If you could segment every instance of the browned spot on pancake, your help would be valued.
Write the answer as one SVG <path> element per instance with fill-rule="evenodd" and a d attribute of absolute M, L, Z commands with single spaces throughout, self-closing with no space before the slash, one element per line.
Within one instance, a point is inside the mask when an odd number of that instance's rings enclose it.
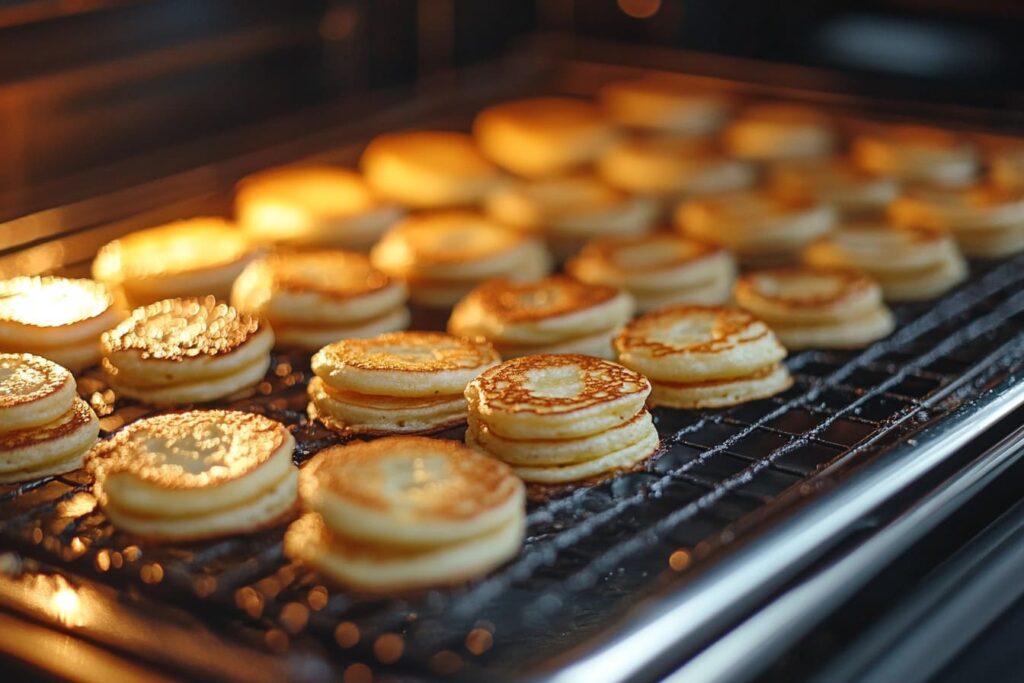
<path fill-rule="evenodd" d="M 503 412 L 550 414 L 575 412 L 592 406 L 613 402 L 619 399 L 650 392 L 650 384 L 643 375 L 618 364 L 590 356 L 571 354 L 559 355 L 546 354 L 514 358 L 484 372 L 470 383 L 466 395 L 475 392 L 480 405 L 486 405 Z M 539 380 L 553 389 L 580 386 L 570 394 L 552 391 L 540 391 L 532 385 Z"/>
<path fill-rule="evenodd" d="M 761 300 L 794 309 L 811 309 L 828 307 L 869 294 L 873 290 L 879 287 L 871 278 L 857 271 L 841 269 L 792 267 L 762 270 L 739 277 L 735 287 L 737 301 Z M 815 293 L 805 289 L 799 296 L 782 296 L 771 291 L 771 284 L 806 278 L 817 278 L 830 282 L 835 291 L 828 293 Z"/>
<path fill-rule="evenodd" d="M 655 233 L 643 235 L 604 238 L 591 241 L 580 252 L 577 257 L 569 262 L 566 267 L 571 274 L 576 270 L 578 262 L 593 260 L 601 263 L 602 267 L 616 272 L 618 276 L 625 277 L 636 272 L 638 267 L 645 273 L 669 270 L 692 264 L 724 251 L 721 247 L 669 233 Z M 643 264 L 628 263 L 626 258 L 630 251 L 657 247 L 665 247 L 658 250 L 653 259 L 636 259 Z"/>
<path fill-rule="evenodd" d="M 301 482 L 303 497 L 308 499 L 319 486 L 348 503 L 394 515 L 398 519 L 470 519 L 504 504 L 521 490 L 522 484 L 505 464 L 476 452 L 460 442 L 414 436 L 391 436 L 370 441 L 330 447 L 320 452 L 304 469 Z"/>
<path fill-rule="evenodd" d="M 189 358 L 226 355 L 238 349 L 260 331 L 261 325 L 257 318 L 240 312 L 227 304 L 217 302 L 212 295 L 204 298 L 185 298 L 164 300 L 134 310 L 129 318 L 113 329 L 103 334 L 101 340 L 104 353 L 108 355 L 113 353 L 134 352 L 144 359 L 181 361 Z"/>
<path fill-rule="evenodd" d="M 113 299 L 108 289 L 103 284 L 87 279 L 70 279 L 58 277 L 17 277 L 9 280 L 0 281 L 0 321 L 35 327 L 62 327 L 98 317 L 112 307 Z"/>
<path fill-rule="evenodd" d="M 228 410 L 198 410 L 181 413 L 170 413 L 140 420 L 126 427 L 110 439 L 95 446 L 88 459 L 88 466 L 99 478 L 124 473 L 166 489 L 191 489 L 211 487 L 243 477 L 267 462 L 289 440 L 289 432 L 282 424 L 261 415 Z"/>
<path fill-rule="evenodd" d="M 655 356 L 697 353 L 722 353 L 743 344 L 759 340 L 771 333 L 766 326 L 748 313 L 735 309 L 688 305 L 677 305 L 663 308 L 638 317 L 624 328 L 613 342 L 619 354 L 633 349 L 643 348 Z M 653 339 L 652 335 L 667 327 L 698 317 L 711 317 L 713 322 L 708 332 L 706 341 L 697 341 L 687 338 L 676 341 Z"/>
<path fill-rule="evenodd" d="M 68 413 L 54 421 L 43 425 L 0 434 L 0 451 L 11 451 L 64 438 L 84 428 L 97 419 L 90 406 L 83 400 L 76 398 Z"/>
<path fill-rule="evenodd" d="M 492 345 L 480 339 L 471 339 L 438 332 L 392 332 L 368 339 L 349 339 L 336 342 L 320 350 L 314 358 L 314 367 L 320 363 L 330 366 L 340 367 L 347 366 L 367 371 L 436 372 L 471 369 L 488 365 L 501 360 Z"/>
<path fill-rule="evenodd" d="M 505 322 L 530 322 L 573 313 L 595 307 L 615 299 L 620 293 L 616 288 L 606 286 L 585 284 L 569 277 L 557 275 L 526 283 L 514 282 L 503 279 L 489 281 L 476 289 L 469 295 L 467 301 L 477 303 L 486 312 Z"/>
<path fill-rule="evenodd" d="M 0 408 L 18 406 L 40 400 L 59 392 L 63 387 L 74 380 L 70 372 L 52 361 L 30 354 L 6 354 L 0 354 Z"/>

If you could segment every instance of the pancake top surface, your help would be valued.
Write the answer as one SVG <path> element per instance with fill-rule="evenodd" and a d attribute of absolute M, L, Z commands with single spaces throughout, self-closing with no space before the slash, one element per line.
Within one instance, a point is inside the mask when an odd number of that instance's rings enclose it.
<path fill-rule="evenodd" d="M 655 356 L 695 353 L 720 353 L 728 351 L 742 344 L 753 342 L 771 334 L 766 325 L 752 316 L 738 309 L 680 305 L 663 308 L 641 316 L 626 326 L 615 340 L 615 345 L 619 353 L 634 349 L 642 349 Z"/>
<path fill-rule="evenodd" d="M 524 181 L 510 187 L 509 191 L 534 204 L 545 213 L 556 214 L 572 214 L 589 211 L 595 211 L 616 205 L 628 199 L 629 195 L 614 188 L 594 176 L 584 175 L 573 175 Z"/>
<path fill-rule="evenodd" d="M 43 399 L 58 392 L 69 382 L 74 382 L 71 373 L 60 365 L 46 359 L 29 354 L 2 353 L 0 357 L 0 408 L 19 406 Z"/>
<path fill-rule="evenodd" d="M 100 283 L 86 279 L 70 279 L 58 277 L 17 277 L 9 280 L 0 281 L 0 320 L 35 327 L 61 327 L 97 317 L 109 309 L 114 302 L 107 288 Z"/>
<path fill-rule="evenodd" d="M 339 497 L 348 503 L 399 518 L 415 520 L 464 520 L 501 506 L 522 492 L 522 484 L 506 465 L 495 459 L 484 456 L 456 441 L 410 436 L 398 436 L 329 447 L 318 454 L 302 471 L 302 496 L 307 499 L 317 490 Z"/>
<path fill-rule="evenodd" d="M 479 305 L 484 312 L 506 322 L 530 322 L 565 315 L 592 308 L 611 301 L 623 295 L 616 288 L 602 285 L 588 285 L 569 277 L 556 275 L 530 282 L 514 282 L 502 279 L 488 281 L 469 294 L 467 300 Z"/>
<path fill-rule="evenodd" d="M 93 264 L 93 275 L 101 280 L 111 282 L 159 277 L 219 268 L 238 262 L 250 253 L 251 247 L 243 232 L 224 219 L 205 217 L 181 221 L 132 233 L 109 243 L 100 249 Z"/>
<path fill-rule="evenodd" d="M 428 264 L 439 265 L 449 264 L 453 265 L 485 259 L 513 250 L 526 242 L 528 238 L 520 233 L 506 228 L 477 213 L 465 211 L 446 211 L 411 217 L 403 221 L 385 235 L 372 251 L 373 263 L 387 271 L 400 270 Z"/>
<path fill-rule="evenodd" d="M 871 296 L 879 291 L 879 285 L 867 276 L 852 270 L 808 268 L 781 268 L 759 271 L 742 276 L 737 283 L 737 295 L 758 298 L 791 308 L 815 308 L 826 307 Z"/>
<path fill-rule="evenodd" d="M 526 131 L 540 131 L 553 136 L 576 133 L 585 129 L 605 129 L 607 123 L 602 112 L 598 106 L 585 100 L 567 97 L 539 97 L 503 103 L 486 108 L 478 115 L 476 125 L 492 122 L 497 122 Z"/>
<path fill-rule="evenodd" d="M 272 254 L 251 263 L 242 274 L 239 279 L 257 286 L 265 286 L 275 291 L 314 292 L 325 296 L 346 299 L 379 291 L 396 284 L 390 277 L 373 267 L 366 255 L 336 250 L 285 252 Z"/>
<path fill-rule="evenodd" d="M 439 372 L 471 369 L 489 365 L 501 359 L 489 343 L 439 332 L 403 331 L 382 334 L 368 339 L 344 339 L 326 346 L 315 355 L 313 360 L 314 368 L 346 366 L 367 371 L 427 372 Z"/>
<path fill-rule="evenodd" d="M 74 433 L 93 422 L 97 419 L 91 407 L 83 400 L 76 397 L 73 402 L 68 412 L 52 422 L 41 425 L 4 433 L 0 433 L 0 452 L 14 450 L 60 439 Z"/>
<path fill-rule="evenodd" d="M 682 266 L 721 252 L 722 248 L 684 237 L 667 233 L 656 233 L 643 235 L 607 238 L 590 241 L 577 256 L 578 261 L 593 259 L 624 274 L 657 270 L 665 270 Z"/>
<path fill-rule="evenodd" d="M 96 445 L 89 457 L 89 468 L 104 475 L 126 474 L 167 489 L 196 489 L 216 486 L 243 477 L 267 462 L 290 438 L 286 426 L 261 415 L 227 410 L 197 410 L 156 416 L 133 422 L 109 439 Z"/>
<path fill-rule="evenodd" d="M 590 356 L 571 354 L 560 355 L 542 354 L 512 359 L 486 371 L 469 384 L 477 392 L 480 402 L 502 412 L 550 414 L 564 414 L 629 397 L 646 396 L 651 389 L 649 381 L 641 374 L 612 362 Z"/>
<path fill-rule="evenodd" d="M 374 209 L 379 204 L 359 174 L 345 169 L 319 165 L 276 169 L 246 177 L 238 186 L 239 197 L 243 202 L 276 203 L 301 208 L 319 215 L 335 215 L 339 216 L 354 215 Z"/>
<path fill-rule="evenodd" d="M 499 173 L 498 169 L 480 153 L 473 139 L 469 134 L 451 131 L 410 131 L 382 134 L 371 141 L 362 157 L 363 166 L 384 159 L 393 159 L 410 164 L 417 164 L 436 171 L 465 176 L 494 176 Z"/>
<path fill-rule="evenodd" d="M 145 359 L 166 360 L 183 360 L 197 357 L 226 355 L 238 349 L 262 329 L 259 320 L 211 297 L 168 299 L 135 309 L 128 319 L 101 336 L 104 353 L 135 352 Z"/>

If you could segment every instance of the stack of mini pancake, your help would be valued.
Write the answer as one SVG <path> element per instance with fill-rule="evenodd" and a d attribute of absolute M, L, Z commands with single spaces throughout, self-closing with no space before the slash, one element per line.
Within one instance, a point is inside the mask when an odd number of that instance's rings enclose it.
<path fill-rule="evenodd" d="M 256 384 L 263 379 L 270 365 L 270 352 L 274 344 L 274 334 L 267 324 L 211 297 L 199 299 L 169 299 L 135 309 L 129 318 L 102 336 L 103 366 L 111 385 L 119 394 L 155 405 L 177 405 L 212 401 L 230 396 Z"/>
<path fill-rule="evenodd" d="M 123 318 L 123 314 L 107 287 L 91 280 L 53 277 L 18 277 L 0 282 L 0 352 L 28 352 L 42 356 L 74 371 L 97 364 L 100 358 L 100 335 Z"/>
<path fill-rule="evenodd" d="M 471 451 L 459 442 L 404 436 L 330 447 L 317 454 L 301 472 L 301 493 L 304 504 L 313 511 L 290 526 L 283 541 L 286 555 L 308 564 L 350 588 L 370 592 L 390 592 L 439 585 L 452 585 L 485 573 L 515 556 L 522 543 L 525 526 L 524 486 L 505 465 Z"/>
<path fill-rule="evenodd" d="M 317 165 L 273 169 L 247 177 L 240 182 L 235 196 L 235 212 L 240 226 L 254 241 L 309 246 L 331 247 L 365 251 L 389 228 L 405 214 L 398 205 L 381 201 L 376 197 L 359 174 L 349 170 Z"/>
<path fill-rule="evenodd" d="M 133 422 L 107 441 L 100 442 L 89 455 L 87 464 L 95 479 L 94 492 L 106 516 L 118 529 L 153 540 L 195 540 L 256 531 L 284 521 L 296 509 L 299 472 L 291 460 L 295 441 L 285 426 L 258 414 L 224 410 L 211 410 L 166 414 Z"/>
<path fill-rule="evenodd" d="M 981 184 L 964 188 L 915 188 L 907 190 L 890 208 L 891 218 L 899 225 L 924 228 L 952 234 L 963 251 L 970 256 L 982 258 L 998 258 L 1024 250 L 1024 189 L 1005 188 L 989 184 Z"/>
<path fill-rule="evenodd" d="M 847 223 L 830 236 L 808 247 L 804 253 L 804 262 L 813 267 L 826 268 L 849 268 L 865 272 L 880 283 L 886 301 L 913 301 L 929 299 L 939 296 L 963 280 L 967 275 L 967 266 L 953 239 L 945 234 L 921 228 L 899 228 L 880 222 Z"/>
<path fill-rule="evenodd" d="M 406 303 L 408 293 L 403 283 L 396 281 L 372 267 L 366 256 L 351 252 L 322 250 L 316 251 L 276 253 L 251 262 L 235 282 L 232 292 L 232 303 L 239 311 L 267 320 L 272 324 L 278 345 L 314 350 L 340 339 L 365 337 L 406 328 L 411 318 Z"/>
<path fill-rule="evenodd" d="M 680 138 L 709 136 L 715 134 L 725 123 L 733 106 L 730 98 L 720 93 L 698 90 L 691 84 L 670 76 L 652 75 L 639 78 L 612 82 L 602 87 L 599 93 L 599 99 L 608 117 L 618 125 L 638 131 L 652 131 Z"/>
<path fill-rule="evenodd" d="M 517 283 L 504 280 L 491 280 L 475 289 L 454 308 L 448 324 L 449 332 L 464 336 L 480 336 L 490 341 L 504 358 L 543 353 L 580 353 L 608 358 L 612 355 L 611 340 L 619 328 L 629 320 L 635 308 L 630 296 L 621 290 L 608 286 L 586 284 L 565 276 L 552 276 L 528 283 Z"/>
<path fill-rule="evenodd" d="M 622 331 L 615 341 L 619 362 L 649 377 L 652 385 L 652 401 L 655 405 L 679 408 L 720 408 L 770 396 L 790 388 L 792 380 L 786 367 L 781 363 L 787 352 L 766 325 L 748 314 L 734 309 L 691 306 L 673 306 L 649 313 L 636 319 Z"/>
<path fill-rule="evenodd" d="M 470 413 L 466 441 L 467 445 L 504 461 L 527 483 L 559 485 L 599 478 L 637 467 L 657 451 L 660 439 L 644 404 L 652 388 L 645 377 L 616 363 L 583 355 L 535 355 L 512 359 L 483 373 L 469 384 L 465 391 Z"/>
<path fill-rule="evenodd" d="M 760 271 L 741 276 L 736 285 L 735 298 L 738 305 L 767 323 L 788 349 L 818 348 L 860 348 L 889 335 L 894 328 L 894 318 L 883 302 L 882 290 L 878 283 L 860 272 L 838 269 L 791 268 Z"/>
<path fill-rule="evenodd" d="M 539 239 L 502 226 L 476 213 L 461 211 L 451 211 L 413 216 L 396 225 L 371 251 L 371 260 L 374 266 L 391 277 L 404 281 L 408 285 L 412 302 L 429 307 L 444 308 L 451 307 L 477 285 L 492 277 L 505 277 L 516 280 L 527 280 L 545 275 L 551 270 L 551 260 L 543 244 Z"/>
<path fill-rule="evenodd" d="M 0 355 L 0 483 L 19 482 L 72 471 L 80 467 L 84 457 L 96 440 L 99 430 L 99 421 L 90 406 L 76 395 L 76 383 L 70 372 L 49 360 L 28 354 L 4 354 Z"/>
<path fill-rule="evenodd" d="M 138 306 L 169 298 L 211 295 L 225 300 L 228 296 L 234 280 L 256 253 L 245 234 L 235 225 L 221 218 L 201 217 L 135 232 L 105 245 L 98 251 L 92 265 L 93 277 L 123 295 L 129 305 Z"/>
<path fill-rule="evenodd" d="M 631 293 L 639 311 L 644 312 L 668 305 L 681 303 L 711 305 L 723 304 L 730 299 L 737 268 L 732 254 L 723 248 L 670 233 L 655 233 L 649 235 L 603 239 L 590 242 L 577 256 L 566 263 L 566 270 L 579 280 L 592 284 L 619 287 Z"/>
<path fill-rule="evenodd" d="M 798 160 L 774 165 L 769 172 L 768 183 L 777 195 L 791 201 L 816 201 L 833 206 L 843 219 L 850 220 L 877 218 L 898 195 L 900 187 L 898 182 L 893 178 L 868 172 L 841 158 Z"/>
<path fill-rule="evenodd" d="M 864 133 L 853 140 L 851 150 L 855 163 L 868 172 L 890 176 L 903 183 L 918 183 L 949 187 L 957 187 L 971 184 L 980 168 L 976 147 L 964 137 L 948 131 L 922 126 L 889 126 L 878 130 Z"/>
<path fill-rule="evenodd" d="M 763 103 L 749 106 L 741 112 L 740 116 L 729 124 L 724 133 L 724 143 L 730 154 L 738 158 L 758 162 L 775 162 L 827 156 L 832 152 L 836 142 L 836 137 L 830 120 L 817 110 L 800 105 L 773 103 Z"/>
<path fill-rule="evenodd" d="M 345 434 L 384 434 L 436 432 L 462 424 L 466 418 L 465 387 L 477 374 L 499 362 L 499 355 L 489 343 L 435 332 L 394 332 L 367 339 L 346 339 L 326 346 L 312 357 L 312 369 L 316 376 L 309 383 L 309 415 L 329 428 Z"/>

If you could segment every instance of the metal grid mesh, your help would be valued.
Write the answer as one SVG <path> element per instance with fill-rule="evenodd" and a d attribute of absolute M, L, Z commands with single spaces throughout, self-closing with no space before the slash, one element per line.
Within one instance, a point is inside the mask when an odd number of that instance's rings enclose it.
<path fill-rule="evenodd" d="M 95 506 L 87 481 L 74 474 L 0 489 L 0 540 L 25 554 L 162 602 L 187 606 L 227 631 L 252 638 L 271 650 L 308 647 L 407 671 L 442 672 L 481 665 L 494 672 L 554 655 L 588 635 L 613 613 L 667 581 L 685 580 L 685 571 L 706 560 L 715 550 L 734 541 L 744 522 L 779 507 L 782 492 L 813 493 L 816 472 L 878 454 L 976 395 L 981 388 L 1024 363 L 1024 261 L 1024 257 L 992 266 L 975 265 L 975 279 L 938 303 L 897 308 L 897 333 L 860 352 L 819 351 L 799 353 L 788 360 L 797 384 L 783 395 L 721 411 L 653 411 L 665 447 L 646 469 L 530 505 L 527 542 L 517 559 L 487 578 L 466 586 L 383 599 L 342 591 L 282 557 L 279 529 L 244 538 L 184 546 L 142 546 L 116 532 Z M 266 414 L 295 427 L 298 463 L 338 437 L 304 420 L 306 359 L 281 356 L 255 396 L 230 405 Z M 113 399 L 97 375 L 80 380 L 80 390 L 101 415 L 101 424 L 109 431 L 149 413 L 146 407 Z M 457 430 L 441 436 L 461 438 Z"/>

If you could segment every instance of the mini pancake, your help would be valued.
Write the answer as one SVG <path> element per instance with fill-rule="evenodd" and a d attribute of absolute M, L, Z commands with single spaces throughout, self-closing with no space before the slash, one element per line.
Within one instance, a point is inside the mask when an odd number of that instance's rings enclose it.
<path fill-rule="evenodd" d="M 957 241 L 964 253 L 976 258 L 1001 258 L 1024 251 L 1024 224 L 1008 228 L 966 231 L 957 235 Z"/>
<path fill-rule="evenodd" d="M 27 351 L 44 357 L 75 370 L 96 364 L 100 357 L 99 338 L 102 332 L 114 326 L 123 316 L 107 287 L 92 280 L 54 277 L 17 277 L 12 279 L 0 281 L 0 351 Z"/>
<path fill-rule="evenodd" d="M 367 257 L 356 253 L 339 251 L 280 252 L 252 261 L 236 281 L 232 293 L 232 303 L 240 311 L 267 319 L 273 324 L 279 342 L 313 349 L 347 336 L 367 336 L 400 329 L 408 324 L 409 314 L 405 306 L 407 291 L 404 284 L 391 278 L 372 267 Z"/>
<path fill-rule="evenodd" d="M 652 390 L 651 401 L 653 405 L 683 409 L 711 409 L 728 407 L 755 400 L 766 398 L 781 393 L 792 386 L 793 380 L 787 368 L 780 363 L 743 378 L 687 383 L 677 383 L 652 381 Z"/>
<path fill-rule="evenodd" d="M 835 136 L 830 119 L 814 109 L 798 105 L 771 103 L 749 106 L 724 130 L 723 141 L 726 149 L 737 158 L 753 161 L 763 162 L 826 156 L 831 153 L 835 145 Z"/>
<path fill-rule="evenodd" d="M 482 340 L 474 340 L 436 332 L 394 332 L 380 335 L 370 339 L 350 339 L 338 341 L 320 350 L 312 358 L 312 369 L 330 388 L 376 396 L 389 396 L 419 398 L 460 394 L 471 380 L 484 370 L 497 364 L 500 359 L 492 346 Z"/>
<path fill-rule="evenodd" d="M 656 233 L 642 236 L 601 239 L 590 241 L 577 257 L 566 263 L 566 270 L 581 281 L 624 288 L 632 294 L 640 311 L 646 311 L 672 303 L 698 303 L 715 304 L 722 303 L 729 298 L 736 268 L 732 255 L 722 248 L 670 233 Z"/>
<path fill-rule="evenodd" d="M 619 141 L 610 147 L 599 159 L 598 170 L 602 178 L 613 187 L 623 191 L 657 196 L 665 200 L 677 200 L 686 195 L 701 195 L 747 189 L 753 186 L 757 179 L 757 169 L 749 162 L 727 157 L 708 141 L 660 136 L 636 136 Z"/>
<path fill-rule="evenodd" d="M 343 434 L 381 435 L 396 434 L 428 434 L 446 430 L 464 424 L 468 407 L 462 395 L 432 397 L 423 399 L 400 397 L 366 395 L 355 392 L 333 389 L 317 376 L 310 380 L 308 387 L 310 403 L 307 409 L 310 419 L 317 420 L 329 428 Z"/>
<path fill-rule="evenodd" d="M 579 438 L 598 433 L 622 424 L 640 412 L 650 391 L 650 384 L 642 375 L 610 361 L 583 355 L 535 355 L 511 359 L 481 374 L 465 388 L 471 414 L 483 420 L 495 434 L 512 439 L 548 438 L 555 439 Z"/>
<path fill-rule="evenodd" d="M 431 546 L 468 540 L 501 527 L 509 521 L 523 515 L 525 496 L 523 485 L 503 462 L 478 454 L 456 441 L 404 436 L 330 447 L 320 452 L 303 469 L 301 481 L 302 498 L 308 507 L 321 515 L 333 535 L 377 545 Z"/>
<path fill-rule="evenodd" d="M 737 282 L 735 290 L 736 303 L 742 308 L 763 319 L 774 328 L 780 324 L 805 324 L 818 325 L 845 321 L 872 311 L 882 305 L 882 291 L 877 282 L 860 272 L 844 269 L 789 268 L 757 271 L 741 276 Z"/>
<path fill-rule="evenodd" d="M 861 168 L 872 173 L 891 176 L 903 182 L 919 182 L 947 186 L 962 186 L 970 183 L 977 174 L 979 165 L 977 152 L 973 144 L 963 137 L 951 132 L 923 126 L 892 126 L 871 134 L 862 135 L 853 140 L 851 151 L 854 161 Z"/>
<path fill-rule="evenodd" d="M 769 184 L 778 195 L 790 201 L 814 201 L 834 206 L 843 217 L 854 217 L 880 214 L 899 194 L 899 184 L 892 178 L 866 173 L 847 161 L 840 159 L 791 161 L 777 165 L 769 172 Z"/>
<path fill-rule="evenodd" d="M 733 250 L 742 261 L 756 259 L 788 259 L 809 243 L 832 230 L 837 222 L 837 213 L 833 207 L 818 203 L 786 200 L 764 191 L 730 193 L 686 201 L 679 205 L 675 213 L 676 226 L 688 236 Z"/>
<path fill-rule="evenodd" d="M 465 336 L 481 336 L 492 342 L 526 345 L 545 345 L 615 330 L 631 318 L 634 307 L 629 295 L 614 287 L 586 284 L 572 278 L 558 275 L 527 283 L 518 283 L 499 279 L 488 281 L 474 290 L 454 308 L 448 324 L 449 332 Z"/>
<path fill-rule="evenodd" d="M 490 192 L 501 179 L 501 172 L 479 152 L 470 134 L 447 131 L 411 131 L 382 134 L 373 139 L 361 156 L 360 164 L 367 182 L 379 197 L 412 208 L 421 209 L 476 205 Z"/>
<path fill-rule="evenodd" d="M 81 466 L 82 458 L 95 442 L 99 432 L 99 421 L 92 409 L 85 401 L 75 397 L 66 412 L 54 420 L 41 425 L 0 433 L 0 483 L 22 481 L 71 471 Z"/>
<path fill-rule="evenodd" d="M 494 530 L 467 540 L 449 544 L 419 548 L 408 548 L 355 542 L 332 534 L 318 514 L 309 513 L 290 525 L 284 537 L 284 551 L 287 556 L 305 563 L 342 584 L 363 592 L 390 594 L 401 591 L 433 586 L 454 585 L 485 574 L 516 556 L 522 544 L 525 532 L 525 520 L 516 517 Z"/>
<path fill-rule="evenodd" d="M 882 285 L 884 299 L 894 301 L 907 301 L 934 298 L 960 282 L 967 276 L 967 267 L 954 241 L 948 235 L 921 228 L 898 228 L 882 223 L 856 223 L 846 225 L 830 237 L 813 244 L 804 251 L 804 261 L 810 266 L 820 268 L 852 268 L 868 273 Z"/>
<path fill-rule="evenodd" d="M 481 282 L 489 278 L 481 278 L 468 280 L 458 279 L 447 280 L 443 279 L 410 277 L 405 280 L 411 291 L 410 299 L 416 304 L 436 309 L 450 309 L 460 300 L 466 296 Z M 552 266 L 551 253 L 539 242 L 533 242 L 522 254 L 522 264 L 506 273 L 500 273 L 494 276 L 519 281 L 529 281 L 544 277 L 551 272 Z"/>
<path fill-rule="evenodd" d="M 470 417 L 468 432 L 472 437 L 472 445 L 512 466 L 543 467 L 573 464 L 594 460 L 614 453 L 645 440 L 651 431 L 655 430 L 651 416 L 645 409 L 637 415 L 620 425 L 594 435 L 577 439 L 509 439 L 494 433 L 487 424 L 474 417 Z"/>
<path fill-rule="evenodd" d="M 541 97 L 504 103 L 485 108 L 477 115 L 473 125 L 473 134 L 484 155 L 511 172 L 526 177 L 561 175 L 594 161 L 616 137 L 616 132 L 597 105 L 580 99 L 561 97 Z"/>
<path fill-rule="evenodd" d="M 207 401 L 230 395 L 259 381 L 269 365 L 269 353 L 274 343 L 274 334 L 266 324 L 208 296 L 204 299 L 170 299 L 136 309 L 129 318 L 102 337 L 104 355 L 103 366 L 113 386 L 123 394 L 156 404 Z"/>
<path fill-rule="evenodd" d="M 988 161 L 990 171 L 989 177 L 993 185 L 1009 189 L 1024 189 L 1024 145 L 1017 142 L 1005 145 L 993 152 Z"/>
<path fill-rule="evenodd" d="M 610 119 L 621 126 L 662 131 L 677 135 L 694 136 L 704 136 L 712 134 L 720 129 L 729 115 L 732 103 L 728 98 L 716 93 L 698 91 L 673 79 L 648 76 L 636 79 L 617 81 L 604 85 L 599 92 L 599 98 L 602 106 Z"/>
<path fill-rule="evenodd" d="M 551 266 L 539 240 L 499 225 L 481 215 L 468 212 L 441 212 L 409 218 L 390 231 L 371 251 L 371 261 L 375 267 L 392 277 L 400 278 L 410 282 L 412 298 L 416 300 L 425 281 L 442 288 L 447 287 L 457 292 L 467 284 L 472 283 L 462 294 L 484 279 L 503 276 L 517 279 L 523 266 L 531 266 L 533 270 L 546 272 Z"/>
<path fill-rule="evenodd" d="M 12 354 L 2 353 L 0 357 L 0 434 L 29 428 L 52 422 L 66 413 L 76 397 L 76 382 L 69 371 L 47 359 L 29 354 Z"/>
<path fill-rule="evenodd" d="M 94 490 L 103 509 L 114 524 L 123 530 L 156 539 L 191 540 L 254 531 L 273 524 L 294 508 L 297 498 L 298 473 L 291 459 L 295 440 L 282 424 L 260 415 L 226 410 L 208 410 L 160 415 L 132 423 L 110 439 L 95 446 L 86 463 L 95 478 Z"/>
<path fill-rule="evenodd" d="M 891 334 L 895 328 L 895 320 L 888 308 L 880 307 L 846 320 L 818 325 L 784 324 L 774 324 L 773 328 L 777 336 L 789 349 L 824 348 L 853 349 L 864 347 Z"/>
<path fill-rule="evenodd" d="M 112 287 L 122 289 L 130 305 L 142 305 L 166 298 L 210 295 L 225 299 L 229 296 L 232 283 L 255 253 L 246 235 L 234 225 L 223 219 L 205 217 L 187 220 L 135 232 L 107 244 L 100 249 L 91 265 L 94 278 Z"/>
<path fill-rule="evenodd" d="M 309 246 L 333 247 L 365 251 L 389 228 L 404 216 L 404 212 L 399 206 L 378 200 L 358 172 L 322 165 L 311 165 L 272 169 L 246 177 L 237 186 L 235 198 L 235 212 L 240 226 L 254 241 Z"/>
<path fill-rule="evenodd" d="M 744 312 L 735 309 L 694 306 L 675 306 L 651 312 L 634 320 L 614 339 L 619 362 L 659 382 L 690 383 L 726 380 L 741 380 L 776 364 L 785 357 L 786 351 L 766 324 Z"/>

